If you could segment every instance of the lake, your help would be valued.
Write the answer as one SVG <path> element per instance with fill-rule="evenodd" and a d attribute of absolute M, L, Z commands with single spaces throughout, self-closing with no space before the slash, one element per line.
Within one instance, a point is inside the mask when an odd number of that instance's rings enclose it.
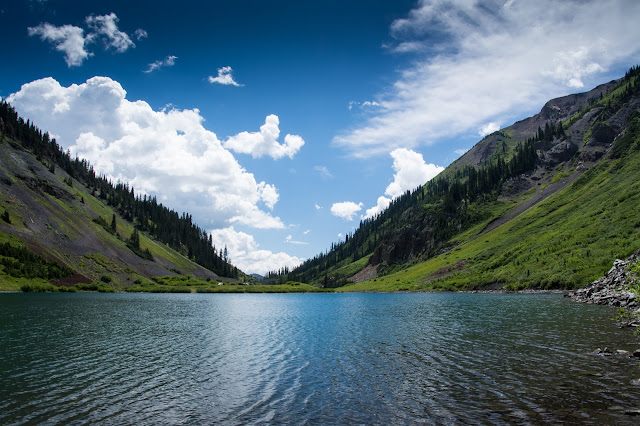
<path fill-rule="evenodd" d="M 0 294 L 0 424 L 49 423 L 168 424 L 245 424 L 249 423 L 330 424 L 487 423 L 491 424 L 561 422 L 633 424 L 639 420 L 628 411 L 640 409 L 640 387 L 632 383 L 640 377 L 639 361 L 619 356 L 593 356 L 596 347 L 632 350 L 640 348 L 640 340 L 632 331 L 617 328 L 611 319 L 617 311 L 613 308 L 578 304 L 556 295 L 439 294 L 84 294 Z"/>

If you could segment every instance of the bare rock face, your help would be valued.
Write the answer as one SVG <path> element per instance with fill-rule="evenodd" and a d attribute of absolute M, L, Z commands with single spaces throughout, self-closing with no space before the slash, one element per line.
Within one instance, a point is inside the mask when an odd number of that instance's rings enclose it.
<path fill-rule="evenodd" d="M 546 152 L 546 163 L 551 166 L 570 160 L 578 150 L 578 146 L 567 140 L 566 141 L 562 141 L 554 145 L 551 149 Z"/>
<path fill-rule="evenodd" d="M 605 123 L 598 123 L 594 128 L 590 140 L 586 143 L 589 145 L 607 146 L 613 142 L 616 136 L 616 131 L 609 125 Z"/>

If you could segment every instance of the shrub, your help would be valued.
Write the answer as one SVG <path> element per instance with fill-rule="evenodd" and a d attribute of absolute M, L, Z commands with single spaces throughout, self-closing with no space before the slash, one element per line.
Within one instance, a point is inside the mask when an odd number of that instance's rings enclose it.
<path fill-rule="evenodd" d="M 11 221 L 10 216 L 8 210 L 5 209 L 3 214 L 2 215 L 2 220 L 9 224 L 11 224 Z"/>

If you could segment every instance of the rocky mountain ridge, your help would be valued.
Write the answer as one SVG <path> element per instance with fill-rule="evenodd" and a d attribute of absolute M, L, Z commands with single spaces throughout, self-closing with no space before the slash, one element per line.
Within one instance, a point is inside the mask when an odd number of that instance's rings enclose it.
<path fill-rule="evenodd" d="M 351 289 L 430 289 L 537 288 L 554 289 L 579 287 L 601 275 L 614 257 L 625 257 L 639 248 L 640 217 L 635 203 L 640 197 L 636 163 L 640 163 L 640 70 L 633 66 L 625 77 L 599 86 L 590 91 L 554 99 L 546 103 L 537 114 L 486 137 L 432 181 L 397 198 L 385 212 L 362 223 L 356 231 L 326 253 L 317 256 L 285 276 L 275 276 L 280 280 L 292 280 L 333 287 L 347 286 Z"/>

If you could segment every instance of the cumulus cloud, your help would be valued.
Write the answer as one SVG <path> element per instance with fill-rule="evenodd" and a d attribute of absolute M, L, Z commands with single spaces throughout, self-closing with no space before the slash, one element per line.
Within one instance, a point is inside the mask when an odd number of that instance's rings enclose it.
<path fill-rule="evenodd" d="M 98 40 L 103 40 L 105 49 L 114 49 L 118 54 L 136 46 L 127 34 L 119 30 L 117 25 L 118 19 L 115 12 L 107 15 L 97 16 L 91 15 L 85 18 L 85 22 L 91 31 L 85 37 L 84 29 L 76 26 L 68 25 L 56 26 L 49 23 L 42 23 L 35 27 L 28 27 L 29 36 L 39 35 L 42 41 L 47 41 L 53 44 L 56 50 L 63 52 L 65 56 L 65 61 L 69 67 L 82 65 L 83 61 L 94 54 L 87 50 L 87 45 Z M 147 36 L 146 30 L 138 29 L 135 33 L 138 40 Z"/>
<path fill-rule="evenodd" d="M 377 201 L 377 205 L 373 207 L 366 210 L 364 216 L 363 214 L 363 219 L 371 218 L 375 216 L 385 210 L 390 204 L 392 200 L 389 198 L 382 196 L 380 196 Z"/>
<path fill-rule="evenodd" d="M 35 27 L 28 27 L 28 33 L 30 36 L 39 35 L 42 41 L 47 41 L 53 44 L 56 50 L 64 53 L 65 61 L 69 67 L 80 66 L 85 59 L 92 55 L 85 47 L 91 41 L 91 37 L 85 37 L 83 28 L 70 25 L 64 25 L 59 27 L 46 23 L 42 23 Z"/>
<path fill-rule="evenodd" d="M 469 152 L 469 148 L 462 148 L 454 150 L 454 154 L 455 153 L 459 156 L 460 156 L 464 155 L 468 150 Z"/>
<path fill-rule="evenodd" d="M 269 156 L 274 159 L 278 159 L 287 156 L 291 159 L 298 152 L 305 142 L 300 136 L 287 134 L 284 139 L 284 143 L 280 144 L 278 140 L 280 134 L 279 123 L 279 118 L 273 114 L 266 117 L 265 124 L 261 126 L 259 132 L 242 132 L 234 136 L 228 138 L 224 143 L 224 147 L 238 153 L 251 154 L 253 158 L 259 158 L 265 155 Z"/>
<path fill-rule="evenodd" d="M 421 154 L 405 148 L 399 148 L 389 153 L 393 159 L 394 179 L 385 190 L 385 194 L 393 198 L 397 197 L 424 184 L 441 172 L 445 168 L 431 163 L 427 164 Z"/>
<path fill-rule="evenodd" d="M 57 137 L 59 143 L 76 155 L 90 161 L 98 173 L 104 174 L 114 181 L 120 180 L 132 184 L 139 193 L 156 194 L 163 196 L 159 200 L 176 211 L 189 211 L 201 226 L 208 228 L 224 228 L 236 224 L 265 229 L 285 227 L 282 221 L 269 213 L 278 200 L 279 195 L 276 186 L 265 182 L 257 182 L 253 174 L 243 168 L 212 131 L 205 129 L 202 124 L 203 119 L 198 110 L 167 110 L 155 111 L 144 101 L 129 101 L 123 88 L 118 82 L 106 77 L 94 77 L 84 83 L 63 87 L 54 78 L 46 78 L 23 85 L 20 91 L 10 95 L 7 99 L 21 115 Z"/>
<path fill-rule="evenodd" d="M 482 137 L 486 136 L 500 130 L 500 126 L 498 123 L 494 122 L 490 122 L 482 126 L 483 127 L 479 130 L 478 134 Z"/>
<path fill-rule="evenodd" d="M 330 210 L 333 215 L 344 219 L 350 221 L 352 221 L 356 215 L 363 207 L 363 203 L 356 203 L 349 201 L 341 202 L 335 203 L 331 206 Z"/>
<path fill-rule="evenodd" d="M 434 164 L 427 164 L 421 154 L 414 151 L 403 148 L 397 148 L 389 154 L 393 159 L 394 180 L 388 185 L 384 193 L 391 198 L 380 196 L 377 200 L 377 204 L 366 210 L 364 215 L 361 215 L 362 219 L 366 219 L 371 218 L 384 211 L 390 204 L 393 199 L 403 194 L 407 191 L 411 191 L 431 180 L 445 168 Z"/>
<path fill-rule="evenodd" d="M 230 257 L 234 265 L 246 273 L 255 273 L 264 275 L 270 271 L 278 270 L 286 266 L 292 269 L 301 264 L 305 259 L 291 256 L 283 252 L 274 253 L 268 250 L 259 249 L 259 245 L 252 235 L 236 230 L 233 227 L 211 230 L 212 239 L 217 249 L 226 246 Z"/>
<path fill-rule="evenodd" d="M 154 71 L 163 67 L 168 67 L 173 66 L 175 65 L 175 61 L 177 58 L 177 56 L 168 56 L 162 60 L 158 60 L 152 63 L 148 64 L 148 68 L 142 72 L 149 73 L 150 73 Z"/>
<path fill-rule="evenodd" d="M 238 87 L 244 86 L 243 84 L 239 84 L 233 79 L 232 72 L 232 68 L 229 66 L 225 66 L 218 69 L 218 74 L 216 77 L 210 76 L 208 78 L 209 83 L 215 83 L 225 85 L 230 85 Z"/>
<path fill-rule="evenodd" d="M 385 107 L 364 118 L 362 122 L 334 137 L 333 142 L 360 157 L 385 154 L 398 147 L 412 148 L 432 144 L 457 135 L 473 135 L 487 122 L 505 123 L 514 121 L 535 112 L 549 99 L 597 82 L 602 72 L 613 67 L 625 68 L 636 62 L 640 51 L 640 26 L 636 24 L 640 11 L 640 2 L 633 0 L 620 0 L 605 2 L 594 0 L 482 1 L 455 0 L 449 1 L 421 0 L 406 18 L 395 20 L 390 29 L 393 41 L 388 48 L 412 56 L 411 65 L 402 70 L 394 84 L 376 96 Z"/>
<path fill-rule="evenodd" d="M 134 43 L 126 33 L 119 30 L 117 25 L 118 19 L 115 13 L 109 13 L 111 14 L 100 16 L 87 16 L 86 21 L 87 25 L 92 29 L 94 34 L 101 36 L 104 41 L 106 48 L 112 48 L 121 53 L 127 50 L 131 47 L 135 47 Z"/>
<path fill-rule="evenodd" d="M 322 207 L 316 203 L 317 204 L 314 204 L 315 209 L 318 210 L 322 209 Z"/>

